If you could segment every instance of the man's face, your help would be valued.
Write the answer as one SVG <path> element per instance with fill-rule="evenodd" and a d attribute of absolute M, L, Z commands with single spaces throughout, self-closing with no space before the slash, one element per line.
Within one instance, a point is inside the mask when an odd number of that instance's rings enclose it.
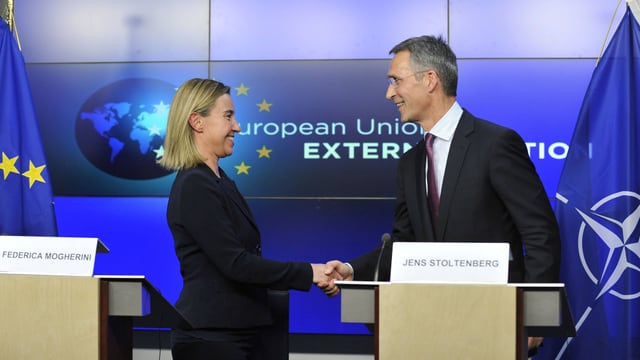
<path fill-rule="evenodd" d="M 394 55 L 391 61 L 387 76 L 391 80 L 387 89 L 386 98 L 394 102 L 400 113 L 400 118 L 402 122 L 416 122 L 421 120 L 427 112 L 430 102 L 430 97 L 423 77 L 424 73 L 427 69 L 413 69 L 410 65 L 410 51 L 400 51 Z"/>

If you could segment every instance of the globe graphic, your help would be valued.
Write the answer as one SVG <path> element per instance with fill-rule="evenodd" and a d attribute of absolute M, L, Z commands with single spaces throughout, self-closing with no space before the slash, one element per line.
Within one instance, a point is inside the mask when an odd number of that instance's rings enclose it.
<path fill-rule="evenodd" d="M 126 79 L 108 85 L 93 93 L 83 104 L 76 118 L 76 141 L 83 155 L 95 166 L 102 171 L 119 178 L 139 180 L 153 179 L 169 175 L 170 171 L 162 168 L 155 162 L 163 156 L 163 145 L 169 108 L 176 89 L 172 84 L 157 79 Z"/>

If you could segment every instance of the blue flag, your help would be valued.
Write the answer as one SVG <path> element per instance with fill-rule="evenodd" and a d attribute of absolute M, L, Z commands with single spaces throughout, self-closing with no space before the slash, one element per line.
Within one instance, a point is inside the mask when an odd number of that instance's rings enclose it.
<path fill-rule="evenodd" d="M 0 21 L 0 235 L 57 236 L 57 229 L 53 201 L 53 196 L 39 131 L 23 57 L 8 26 L 4 21 Z"/>
<path fill-rule="evenodd" d="M 561 280 L 565 285 L 577 332 L 577 337 L 565 339 L 546 339 L 540 355 L 549 359 L 640 359 L 640 88 L 640 26 L 628 7 L 626 13 L 594 71 L 581 108 L 557 190 L 556 214 L 561 228 L 562 250 Z"/>

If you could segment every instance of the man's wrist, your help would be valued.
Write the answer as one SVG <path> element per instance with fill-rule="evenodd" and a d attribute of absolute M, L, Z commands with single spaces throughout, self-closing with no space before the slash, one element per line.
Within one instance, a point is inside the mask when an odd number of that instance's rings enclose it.
<path fill-rule="evenodd" d="M 350 271 L 350 275 L 353 279 L 354 275 L 354 270 L 351 264 L 347 262 L 345 262 L 344 265 L 348 267 Z"/>

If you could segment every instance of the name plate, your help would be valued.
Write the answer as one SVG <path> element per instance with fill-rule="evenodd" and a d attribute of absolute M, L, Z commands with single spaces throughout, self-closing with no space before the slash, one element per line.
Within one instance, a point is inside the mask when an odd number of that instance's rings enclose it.
<path fill-rule="evenodd" d="M 0 273 L 11 274 L 54 275 L 92 276 L 94 268 L 96 251 L 99 242 L 98 238 L 51 237 L 29 236 L 0 236 Z"/>
<path fill-rule="evenodd" d="M 458 243 L 436 242 L 394 242 L 393 247 L 390 282 L 460 283 L 507 284 L 508 280 L 509 250 L 509 243 Z"/>

